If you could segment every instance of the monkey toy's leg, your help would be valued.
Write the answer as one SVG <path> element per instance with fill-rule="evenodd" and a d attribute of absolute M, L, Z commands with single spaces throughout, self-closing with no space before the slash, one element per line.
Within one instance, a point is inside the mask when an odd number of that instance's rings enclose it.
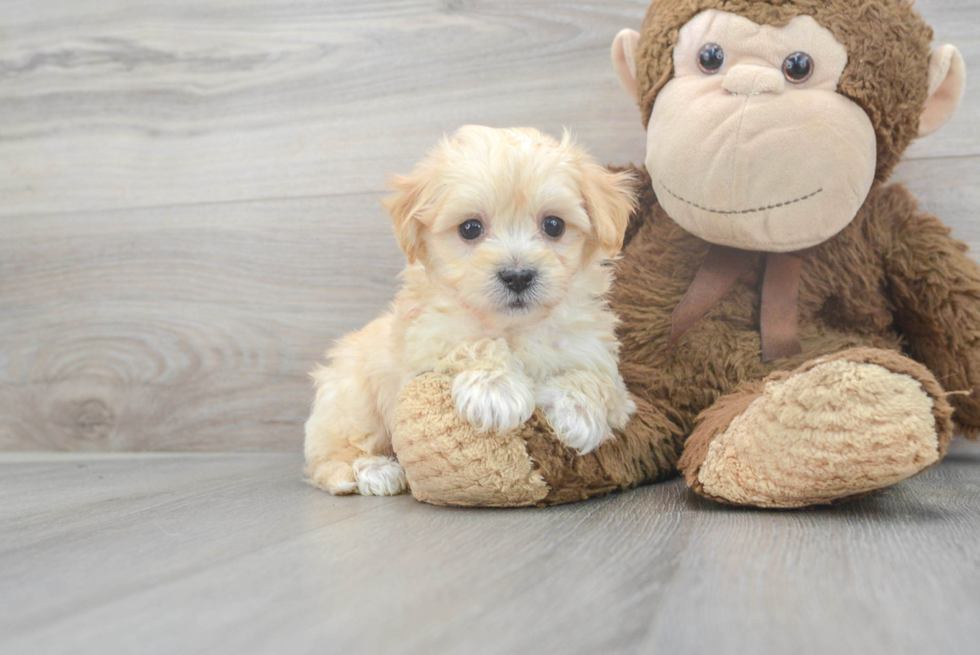
<path fill-rule="evenodd" d="M 875 197 L 877 215 L 891 217 L 890 230 L 882 232 L 887 280 L 886 289 L 895 307 L 895 323 L 905 338 L 910 355 L 927 366 L 951 393 L 950 401 L 955 410 L 953 418 L 957 433 L 975 439 L 980 433 L 980 267 L 968 253 L 967 246 L 951 238 L 948 228 L 934 217 L 920 210 L 915 200 L 904 187 L 896 185 L 885 188 Z"/>
<path fill-rule="evenodd" d="M 833 503 L 866 495 L 911 477 L 937 463 L 945 453 L 953 432 L 952 410 L 945 393 L 928 368 L 896 352 L 869 348 L 858 348 L 815 359 L 790 372 L 778 372 L 761 381 L 749 383 L 717 401 L 697 418 L 697 426 L 686 444 L 679 466 L 692 490 L 707 498 L 729 504 L 784 508 Z"/>
<path fill-rule="evenodd" d="M 406 472 L 412 494 L 418 500 L 441 505 L 516 507 L 568 503 L 657 480 L 674 474 L 685 432 L 670 417 L 668 408 L 657 406 L 634 396 L 637 409 L 626 428 L 591 453 L 580 456 L 557 439 L 539 409 L 521 428 L 505 434 L 480 434 L 454 410 L 450 392 L 451 377 L 427 372 L 409 382 L 400 395 L 392 432 L 393 447 Z"/>

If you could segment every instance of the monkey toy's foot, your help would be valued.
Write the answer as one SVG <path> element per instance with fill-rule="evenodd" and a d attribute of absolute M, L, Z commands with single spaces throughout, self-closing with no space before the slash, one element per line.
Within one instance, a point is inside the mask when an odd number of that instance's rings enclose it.
<path fill-rule="evenodd" d="M 779 372 L 762 381 L 746 385 L 716 402 L 698 418 L 698 425 L 686 444 L 679 466 L 691 488 L 704 497 L 729 504 L 781 508 L 834 503 L 866 495 L 917 474 L 940 461 L 952 436 L 951 408 L 940 385 L 926 368 L 896 352 L 862 347 L 815 359 L 791 372 Z"/>
<path fill-rule="evenodd" d="M 393 446 L 405 470 L 412 494 L 418 500 L 440 505 L 512 507 L 534 505 L 548 495 L 549 489 L 540 472 L 536 470 L 528 453 L 522 433 L 529 429 L 527 424 L 505 433 L 481 432 L 459 415 L 452 398 L 450 376 L 426 372 L 408 383 L 398 402 L 392 435 Z"/>
<path fill-rule="evenodd" d="M 436 373 L 424 373 L 408 383 L 403 390 L 398 401 L 392 434 L 393 447 L 405 471 L 412 495 L 418 500 L 440 505 L 511 507 L 552 505 L 573 502 L 654 481 L 673 474 L 683 439 L 683 431 L 668 419 L 664 411 L 637 397 L 636 411 L 626 428 L 588 454 L 580 455 L 557 438 L 540 409 L 522 426 L 505 433 L 480 433 L 456 412 L 451 394 L 452 378 Z"/>

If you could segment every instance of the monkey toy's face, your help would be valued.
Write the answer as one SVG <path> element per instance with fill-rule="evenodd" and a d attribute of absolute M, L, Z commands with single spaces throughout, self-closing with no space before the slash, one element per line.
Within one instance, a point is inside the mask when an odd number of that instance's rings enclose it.
<path fill-rule="evenodd" d="M 677 224 L 709 242 L 743 249 L 782 252 L 801 250 L 827 240 L 851 222 L 864 202 L 875 179 L 878 153 L 875 128 L 864 109 L 837 90 L 848 63 L 848 49 L 810 15 L 799 15 L 780 25 L 760 25 L 741 15 L 708 8 L 681 26 L 672 54 L 672 76 L 657 92 L 647 127 L 647 169 L 660 205 Z M 946 120 L 962 93 L 962 61 L 950 45 L 929 69 L 939 85 L 952 70 L 945 100 L 936 100 L 936 117 L 924 112 L 921 133 Z M 635 52 L 640 34 L 624 29 L 613 46 L 613 57 L 622 82 L 638 101 Z"/>
<path fill-rule="evenodd" d="M 874 129 L 863 109 L 835 91 L 847 60 L 847 50 L 809 16 L 796 17 L 785 27 L 759 26 L 744 17 L 709 9 L 682 27 L 674 54 L 674 77 L 659 93 L 648 126 L 647 168 L 660 203 L 675 221 L 690 232 L 711 242 L 741 248 L 792 252 L 824 241 L 851 222 L 867 195 L 876 173 L 876 141 Z"/>

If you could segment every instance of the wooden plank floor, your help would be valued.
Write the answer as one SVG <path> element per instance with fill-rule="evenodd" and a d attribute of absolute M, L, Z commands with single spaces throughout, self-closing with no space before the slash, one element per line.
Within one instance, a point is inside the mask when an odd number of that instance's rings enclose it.
<path fill-rule="evenodd" d="M 4 454 L 0 465 L 0 653 L 90 653 L 98 655 L 176 653 L 694 653 L 975 654 L 980 643 L 980 444 L 957 443 L 942 465 L 879 496 L 835 508 L 798 512 L 744 511 L 707 503 L 688 493 L 679 480 L 589 502 L 542 510 L 474 510 L 426 506 L 409 498 L 334 498 L 302 483 L 294 454 Z"/>
<path fill-rule="evenodd" d="M 617 84 L 608 55 L 611 38 L 623 27 L 638 27 L 649 0 L 316 0 L 249 0 L 5 0 L 0 3 L 0 415 L 0 449 L 118 450 L 297 450 L 312 393 L 306 373 L 333 339 L 373 318 L 392 297 L 402 260 L 380 204 L 386 173 L 406 171 L 443 133 L 466 123 L 534 126 L 553 133 L 567 125 L 603 162 L 642 162 L 645 141 L 638 111 Z M 913 146 L 895 178 L 908 182 L 925 207 L 952 225 L 957 237 L 980 245 L 980 85 L 970 82 L 962 109 L 943 130 Z M 937 41 L 957 44 L 970 70 L 980 70 L 980 4 L 974 0 L 919 0 L 915 5 L 935 28 Z"/>

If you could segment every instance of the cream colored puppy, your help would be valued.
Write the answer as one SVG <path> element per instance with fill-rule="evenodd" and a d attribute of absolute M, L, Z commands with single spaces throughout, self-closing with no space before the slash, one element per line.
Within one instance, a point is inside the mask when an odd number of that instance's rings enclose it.
<path fill-rule="evenodd" d="M 494 129 L 468 125 L 442 141 L 410 175 L 393 179 L 394 195 L 386 201 L 398 240 L 408 259 L 403 286 L 388 312 L 359 332 L 346 335 L 328 354 L 332 363 L 313 372 L 318 390 L 305 435 L 306 472 L 316 485 L 334 494 L 394 495 L 406 489 L 405 473 L 392 455 L 390 433 L 396 398 L 404 383 L 421 373 L 433 370 L 453 376 L 452 397 L 460 415 L 482 431 L 503 433 L 519 427 L 540 406 L 559 439 L 582 454 L 593 450 L 616 429 L 622 429 L 635 408 L 617 368 L 619 345 L 613 332 L 617 320 L 603 297 L 613 280 L 609 262 L 620 250 L 634 200 L 629 175 L 606 171 L 565 135 L 560 142 L 533 129 Z"/>

